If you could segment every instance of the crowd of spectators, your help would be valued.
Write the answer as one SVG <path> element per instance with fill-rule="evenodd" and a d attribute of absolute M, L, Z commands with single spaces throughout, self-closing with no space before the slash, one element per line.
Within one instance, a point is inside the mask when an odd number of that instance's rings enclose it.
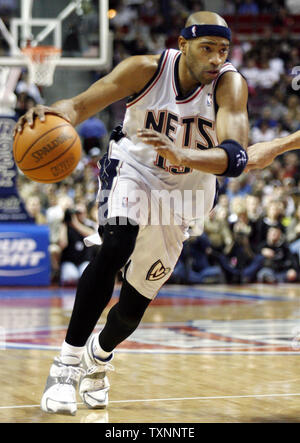
<path fill-rule="evenodd" d="M 168 282 L 190 284 L 206 283 L 293 282 L 300 281 L 300 184 L 299 153 L 294 151 L 277 158 L 271 166 L 261 171 L 255 171 L 234 179 L 220 179 L 220 195 L 218 204 L 205 222 L 204 233 L 200 236 L 192 236 L 185 244 L 174 273 Z M 291 0 L 226 0 L 219 14 L 233 16 L 267 14 L 271 15 L 271 19 L 261 35 L 242 36 L 234 32 L 234 44 L 229 58 L 248 81 L 249 91 L 250 144 L 283 136 L 300 129 L 300 107 L 299 88 L 295 87 L 295 76 L 300 73 L 298 36 L 293 35 L 288 25 L 293 22 L 293 13 L 297 13 L 297 4 Z M 108 108 L 111 118 L 106 129 L 97 117 L 85 125 L 94 124 L 95 132 L 91 141 L 85 139 L 86 127 L 78 128 L 85 147 L 82 160 L 73 174 L 61 183 L 41 186 L 19 175 L 19 189 L 29 211 L 38 223 L 46 223 L 50 226 L 52 264 L 54 281 L 65 283 L 68 279 L 61 276 L 62 262 L 65 246 L 63 239 L 67 227 L 81 233 L 82 239 L 89 230 L 97 229 L 97 208 L 95 202 L 98 186 L 96 162 L 103 154 L 107 136 L 114 125 L 119 123 L 123 102 Z M 201 1 L 158 0 L 110 0 L 110 6 L 118 12 L 109 24 L 114 34 L 113 66 L 130 55 L 161 53 L 164 48 L 177 47 L 178 32 L 184 25 L 186 17 L 192 12 L 201 9 Z M 18 98 L 17 111 L 19 116 L 35 103 L 43 103 L 42 93 L 36 88 L 26 89 L 22 78 L 16 90 Z M 83 244 L 77 244 L 78 253 L 77 268 L 91 257 L 82 252 Z M 74 210 L 66 222 L 66 211 L 79 207 L 84 214 Z M 95 80 L 105 72 L 94 72 Z M 74 270 L 69 270 L 73 280 L 77 274 Z"/>

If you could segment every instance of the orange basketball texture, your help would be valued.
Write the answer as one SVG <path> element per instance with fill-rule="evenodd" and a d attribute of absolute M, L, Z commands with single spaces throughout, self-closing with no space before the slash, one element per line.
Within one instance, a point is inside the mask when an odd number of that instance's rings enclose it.
<path fill-rule="evenodd" d="M 70 175 L 77 165 L 81 157 L 81 144 L 79 136 L 73 126 L 64 119 L 53 114 L 46 114 L 44 123 L 36 118 L 32 128 L 26 123 L 21 133 L 17 133 L 14 140 L 13 148 L 13 152 L 16 164 L 25 175 L 34 181 L 45 183 L 53 183 L 58 182 Z"/>

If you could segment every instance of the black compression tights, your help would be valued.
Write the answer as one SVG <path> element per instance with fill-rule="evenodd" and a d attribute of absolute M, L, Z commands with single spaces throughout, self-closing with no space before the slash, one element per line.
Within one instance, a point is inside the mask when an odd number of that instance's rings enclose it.
<path fill-rule="evenodd" d="M 128 282 L 124 281 L 121 289 L 119 301 L 111 309 L 108 314 L 106 323 L 104 328 L 99 335 L 99 343 L 102 349 L 107 352 L 111 352 L 119 344 L 132 334 L 138 326 L 146 309 L 151 301 L 151 300 L 143 296 L 134 289 Z"/>
<path fill-rule="evenodd" d="M 139 226 L 128 224 L 120 226 L 116 225 L 112 226 L 106 225 L 103 230 L 102 237 L 103 242 L 101 248 L 95 257 L 86 268 L 79 281 L 73 310 L 65 341 L 74 346 L 84 346 L 100 317 L 104 309 L 110 301 L 113 292 L 116 274 L 127 262 L 134 249 Z M 140 294 L 126 282 L 123 283 L 119 302 L 111 310 L 108 316 L 108 321 L 101 335 L 101 341 L 104 350 L 108 352 L 132 333 L 137 326 L 150 300 Z"/>

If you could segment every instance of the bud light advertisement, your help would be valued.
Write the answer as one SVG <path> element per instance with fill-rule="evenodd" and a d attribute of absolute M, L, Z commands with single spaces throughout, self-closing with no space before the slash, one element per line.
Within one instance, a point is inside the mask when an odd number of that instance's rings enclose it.
<path fill-rule="evenodd" d="M 49 238 L 49 228 L 46 226 L 42 226 L 27 224 L 1 224 L 0 239 L 0 286 L 14 286 L 18 285 L 37 286 L 49 285 L 50 279 L 50 258 L 48 250 Z"/>

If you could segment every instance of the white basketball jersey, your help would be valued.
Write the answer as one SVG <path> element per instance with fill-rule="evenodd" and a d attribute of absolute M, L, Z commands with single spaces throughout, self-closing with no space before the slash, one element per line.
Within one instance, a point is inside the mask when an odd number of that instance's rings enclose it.
<path fill-rule="evenodd" d="M 150 128 L 165 134 L 174 142 L 177 147 L 184 149 L 208 149 L 218 145 L 215 127 L 216 116 L 215 89 L 218 80 L 223 73 L 230 71 L 238 71 L 231 63 L 225 62 L 217 78 L 211 83 L 207 85 L 200 85 L 185 97 L 181 97 L 178 76 L 178 68 L 181 52 L 174 49 L 168 49 L 162 53 L 157 71 L 153 77 L 138 95 L 132 97 L 128 102 L 123 124 L 123 132 L 125 136 L 118 142 L 111 142 L 109 154 L 110 158 L 120 159 L 133 165 L 151 182 L 154 188 L 189 190 L 203 190 L 205 198 L 205 214 L 211 210 L 214 200 L 216 189 L 216 176 L 186 167 L 171 164 L 156 153 L 152 147 L 141 142 L 137 135 L 137 130 L 143 128 Z"/>

